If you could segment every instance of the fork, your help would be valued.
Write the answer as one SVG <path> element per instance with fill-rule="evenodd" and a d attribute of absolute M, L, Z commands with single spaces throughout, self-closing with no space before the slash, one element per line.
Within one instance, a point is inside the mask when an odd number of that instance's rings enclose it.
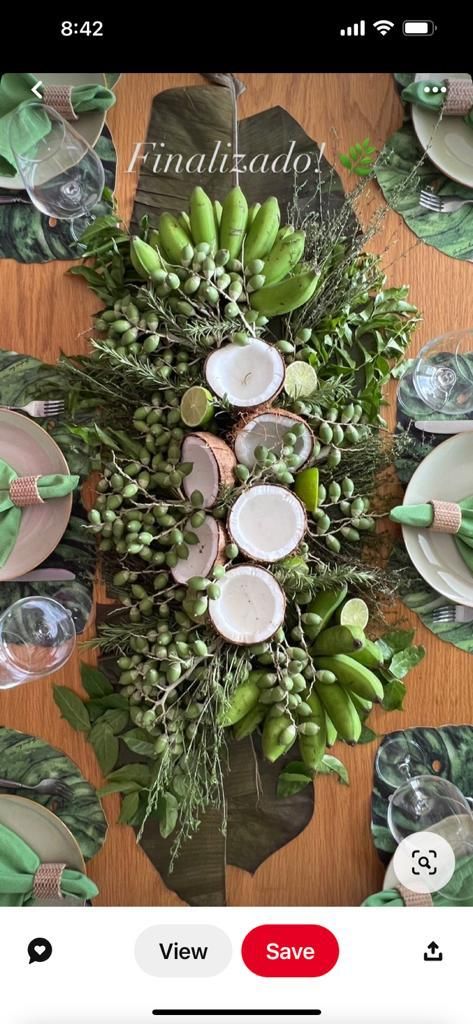
<path fill-rule="evenodd" d="M 66 801 L 72 796 L 72 790 L 69 785 L 56 778 L 48 778 L 41 781 L 38 784 L 30 786 L 11 780 L 0 778 L 0 789 L 8 789 L 33 791 L 41 795 L 53 795 L 58 796 L 62 801 Z"/>
<path fill-rule="evenodd" d="M 433 612 L 432 618 L 435 623 L 448 623 L 452 622 L 461 623 L 467 623 L 473 621 L 473 608 L 460 605 L 450 604 L 436 608 Z"/>
<path fill-rule="evenodd" d="M 459 196 L 455 196 L 441 197 L 427 190 L 422 190 L 420 194 L 419 204 L 423 207 L 437 213 L 449 213 L 457 211 L 464 205 L 473 204 L 473 199 L 466 199 Z"/>
<path fill-rule="evenodd" d="M 37 418 L 54 418 L 61 415 L 64 411 L 64 401 L 60 400 L 48 400 L 44 401 L 32 401 L 23 406 L 0 406 L 1 410 L 17 411 L 27 413 L 30 417 Z"/>

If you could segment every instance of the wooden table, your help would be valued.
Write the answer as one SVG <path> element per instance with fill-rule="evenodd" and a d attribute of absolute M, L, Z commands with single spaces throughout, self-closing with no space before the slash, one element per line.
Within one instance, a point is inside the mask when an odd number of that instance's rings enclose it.
<path fill-rule="evenodd" d="M 228 871 L 228 902 L 234 905 L 357 905 L 382 884 L 383 870 L 370 839 L 369 814 L 374 744 L 356 748 L 342 747 L 339 752 L 350 771 L 350 788 L 324 777 L 317 785 L 315 816 L 302 835 L 267 861 L 253 877 L 233 868 Z M 247 90 L 239 102 L 242 117 L 279 104 L 287 109 L 319 143 L 326 141 L 328 159 L 368 135 L 379 148 L 401 121 L 401 108 L 391 76 L 382 74 L 339 75 L 245 74 Z M 71 353 L 85 350 L 83 333 L 89 328 L 89 314 L 97 308 L 97 300 L 80 281 L 65 276 L 66 264 L 57 261 L 44 266 L 2 262 L 0 266 L 0 346 L 29 353 L 54 363 L 61 349 Z M 390 284 L 411 284 L 411 298 L 424 313 L 424 322 L 416 333 L 412 354 L 427 340 L 455 326 L 471 326 L 473 319 L 472 269 L 467 263 L 453 260 L 418 242 L 397 215 L 390 212 L 374 245 L 379 252 L 389 247 L 385 260 Z M 417 628 L 417 639 L 428 647 L 428 657 L 409 679 L 405 713 L 385 713 L 379 709 L 373 716 L 374 727 L 380 732 L 408 726 L 428 726 L 471 721 L 469 686 L 470 657 L 435 638 L 411 616 Z M 104 905 L 172 905 L 177 903 L 135 841 L 132 830 L 115 824 L 119 799 L 111 796 L 104 802 L 111 827 L 104 849 L 91 863 L 91 873 L 100 888 L 100 902 Z M 117 104 L 108 117 L 119 155 L 117 192 L 121 212 L 130 215 L 137 175 L 125 173 L 136 142 L 145 139 L 152 97 L 163 89 L 202 82 L 196 75 L 135 75 L 125 74 L 117 86 Z M 34 733 L 68 753 L 80 766 L 85 776 L 98 786 L 101 780 L 93 752 L 83 737 L 61 720 L 52 699 L 49 681 L 42 681 L 0 694 L 0 723 Z M 78 655 L 54 680 L 80 690 Z"/>

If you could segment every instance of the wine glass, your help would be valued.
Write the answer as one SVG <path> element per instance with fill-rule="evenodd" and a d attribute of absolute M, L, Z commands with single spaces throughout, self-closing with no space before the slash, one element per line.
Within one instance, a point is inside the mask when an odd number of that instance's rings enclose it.
<path fill-rule="evenodd" d="M 418 414 L 422 416 L 423 406 L 444 416 L 462 418 L 473 411 L 473 329 L 467 328 L 448 333 L 427 343 L 421 350 L 419 355 L 407 369 L 401 378 L 398 390 L 398 400 L 402 409 L 412 417 Z"/>
<path fill-rule="evenodd" d="M 376 773 L 383 782 L 394 791 L 404 783 L 416 777 L 429 773 L 431 767 L 426 763 L 427 759 L 420 745 L 405 732 L 401 732 L 386 739 L 379 748 L 376 757 Z"/>
<path fill-rule="evenodd" d="M 389 828 L 396 842 L 400 843 L 406 838 L 414 833 L 428 831 L 434 826 L 448 818 L 453 818 L 451 834 L 459 840 L 467 839 L 469 845 L 473 844 L 473 816 L 467 800 L 456 786 L 448 780 L 430 775 L 422 775 L 404 782 L 392 795 L 389 800 L 387 818 Z M 450 835 L 449 840 L 452 846 Z"/>
<path fill-rule="evenodd" d="M 58 602 L 50 598 L 39 596 L 31 596 L 16 601 L 0 617 L 0 688 L 9 688 L 50 675 L 64 665 L 70 657 L 75 647 L 76 633 L 72 614 Z"/>
<path fill-rule="evenodd" d="M 90 212 L 100 199 L 104 188 L 104 170 L 101 161 L 85 140 L 52 108 L 41 103 L 33 101 L 20 105 L 11 119 L 9 131 L 10 146 L 25 187 L 34 206 L 49 217 L 71 221 L 72 236 L 77 241 L 81 232 L 93 219 Z"/>

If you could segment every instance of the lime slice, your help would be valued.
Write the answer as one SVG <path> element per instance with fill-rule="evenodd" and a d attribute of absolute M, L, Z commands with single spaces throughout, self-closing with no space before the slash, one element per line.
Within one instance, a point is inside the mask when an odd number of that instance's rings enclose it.
<path fill-rule="evenodd" d="M 186 391 L 182 398 L 180 406 L 180 413 L 182 421 L 189 427 L 194 427 L 201 426 L 209 422 L 213 414 L 213 398 L 210 392 L 205 388 L 201 386 L 193 386 Z"/>
<path fill-rule="evenodd" d="M 317 507 L 318 499 L 319 472 L 316 467 L 307 468 L 296 474 L 295 481 L 295 493 L 302 501 L 309 512 L 314 512 Z"/>
<path fill-rule="evenodd" d="M 285 377 L 284 388 L 289 397 L 296 399 L 312 396 L 317 386 L 317 375 L 314 368 L 311 365 L 300 360 L 296 360 L 287 367 Z"/>
<path fill-rule="evenodd" d="M 369 619 L 369 610 L 364 600 L 360 598 L 351 598 L 343 606 L 340 612 L 339 620 L 341 625 L 357 627 L 364 631 Z"/>

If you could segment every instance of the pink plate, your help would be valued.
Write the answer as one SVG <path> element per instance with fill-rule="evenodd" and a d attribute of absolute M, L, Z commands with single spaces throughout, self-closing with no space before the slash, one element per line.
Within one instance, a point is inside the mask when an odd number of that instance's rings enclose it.
<path fill-rule="evenodd" d="M 62 498 L 51 499 L 39 505 L 23 509 L 17 542 L 6 563 L 0 569 L 0 581 L 7 581 L 32 570 L 47 558 L 56 547 L 65 531 L 71 514 L 72 494 Z M 65 459 L 57 444 L 43 428 L 24 415 L 6 410 L 0 410 L 0 458 L 7 462 L 19 475 L 68 474 L 69 470 Z"/>

